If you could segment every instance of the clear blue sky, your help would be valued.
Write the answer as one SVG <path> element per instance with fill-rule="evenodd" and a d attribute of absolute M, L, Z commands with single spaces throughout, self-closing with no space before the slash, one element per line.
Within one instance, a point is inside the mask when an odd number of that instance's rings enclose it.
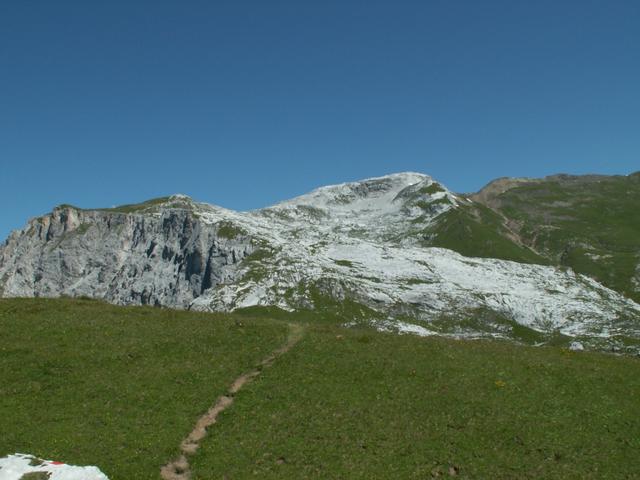
<path fill-rule="evenodd" d="M 234 209 L 256 208 L 308 191 L 316 186 L 406 170 L 429 173 L 456 191 L 474 191 L 495 177 L 597 172 L 626 174 L 640 169 L 640 1 L 623 1 L 361 0 L 98 1 L 4 0 L 0 4 L 0 237 L 61 202 L 90 207 L 129 203 L 177 192 Z"/>

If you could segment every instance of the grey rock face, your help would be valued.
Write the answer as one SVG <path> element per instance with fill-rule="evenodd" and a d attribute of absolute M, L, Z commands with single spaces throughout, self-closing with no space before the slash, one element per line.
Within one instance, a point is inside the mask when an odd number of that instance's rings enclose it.
<path fill-rule="evenodd" d="M 586 347 L 608 348 L 640 337 L 640 305 L 569 269 L 484 258 L 465 257 L 449 249 L 422 246 L 420 234 L 450 210 L 464 207 L 466 201 L 423 174 L 407 173 L 320 188 L 310 193 L 259 211 L 237 212 L 191 200 L 179 195 L 107 210 L 83 210 L 68 206 L 57 207 L 51 214 L 31 220 L 23 230 L 14 232 L 0 249 L 0 297 L 87 296 L 125 305 L 144 304 L 209 311 L 225 311 L 256 306 L 277 306 L 286 310 L 311 309 L 338 316 L 348 322 L 365 322 L 378 328 L 419 334 L 461 337 L 494 337 L 519 339 L 520 326 L 537 338 L 537 333 L 552 336 L 559 334 L 582 341 Z"/>
<path fill-rule="evenodd" d="M 59 207 L 48 215 L 31 220 L 25 229 L 13 233 L 0 251 L 0 296 L 25 297 L 89 296 L 120 304 L 146 304 L 187 308 L 193 300 L 209 289 L 221 283 L 232 281 L 237 273 L 237 264 L 255 249 L 250 239 L 241 235 L 233 238 L 221 237 L 218 226 L 201 223 L 196 215 L 188 209 L 163 209 L 155 215 L 130 214 L 97 210 L 85 211 L 70 207 Z"/>

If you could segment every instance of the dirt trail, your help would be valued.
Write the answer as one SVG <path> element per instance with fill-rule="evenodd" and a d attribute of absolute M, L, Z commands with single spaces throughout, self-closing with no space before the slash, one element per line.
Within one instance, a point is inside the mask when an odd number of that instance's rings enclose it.
<path fill-rule="evenodd" d="M 268 367 L 280 356 L 287 352 L 302 338 L 304 330 L 302 326 L 295 324 L 289 324 L 290 329 L 288 338 L 285 344 L 272 352 L 252 370 L 235 379 L 225 394 L 217 398 L 215 404 L 202 416 L 198 420 L 194 428 L 182 442 L 180 446 L 181 454 L 177 459 L 161 467 L 161 478 L 165 480 L 190 480 L 191 474 L 188 457 L 196 452 L 202 439 L 206 436 L 208 428 L 216 423 L 218 415 L 233 404 L 235 395 L 245 385 L 259 375 L 264 367 Z"/>

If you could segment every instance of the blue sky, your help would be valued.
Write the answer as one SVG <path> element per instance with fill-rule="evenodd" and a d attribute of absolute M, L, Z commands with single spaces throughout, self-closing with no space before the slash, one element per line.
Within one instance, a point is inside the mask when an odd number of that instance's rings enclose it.
<path fill-rule="evenodd" d="M 498 176 L 540 176 L 559 172 L 628 174 L 640 168 L 640 1 L 465 1 L 459 0 L 421 1 L 263 1 L 126 1 L 4 0 L 0 6 L 0 236 L 62 202 L 91 207 L 128 203 L 177 192 L 234 209 L 258 208 L 305 192 L 317 186 L 407 170 L 430 174 L 456 191 L 474 191 Z"/>

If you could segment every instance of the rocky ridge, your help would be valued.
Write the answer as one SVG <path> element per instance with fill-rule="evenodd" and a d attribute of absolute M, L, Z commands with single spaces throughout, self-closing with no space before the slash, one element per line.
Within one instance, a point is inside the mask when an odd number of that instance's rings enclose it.
<path fill-rule="evenodd" d="M 85 210 L 70 206 L 58 206 L 51 214 L 31 220 L 23 230 L 14 232 L 0 249 L 0 296 L 88 296 L 119 304 L 142 304 L 203 310 L 229 310 L 257 306 L 277 306 L 283 309 L 332 312 L 346 322 L 373 324 L 376 328 L 427 335 L 509 338 L 539 344 L 559 338 L 568 343 L 576 339 L 598 348 L 634 348 L 640 335 L 640 305 L 570 269 L 485 258 L 466 257 L 445 248 L 426 248 L 424 234 L 434 228 L 445 213 L 468 206 L 474 201 L 455 194 L 424 174 L 403 173 L 317 189 L 309 194 L 257 211 L 238 212 L 194 201 L 182 194 L 114 209 Z"/>

